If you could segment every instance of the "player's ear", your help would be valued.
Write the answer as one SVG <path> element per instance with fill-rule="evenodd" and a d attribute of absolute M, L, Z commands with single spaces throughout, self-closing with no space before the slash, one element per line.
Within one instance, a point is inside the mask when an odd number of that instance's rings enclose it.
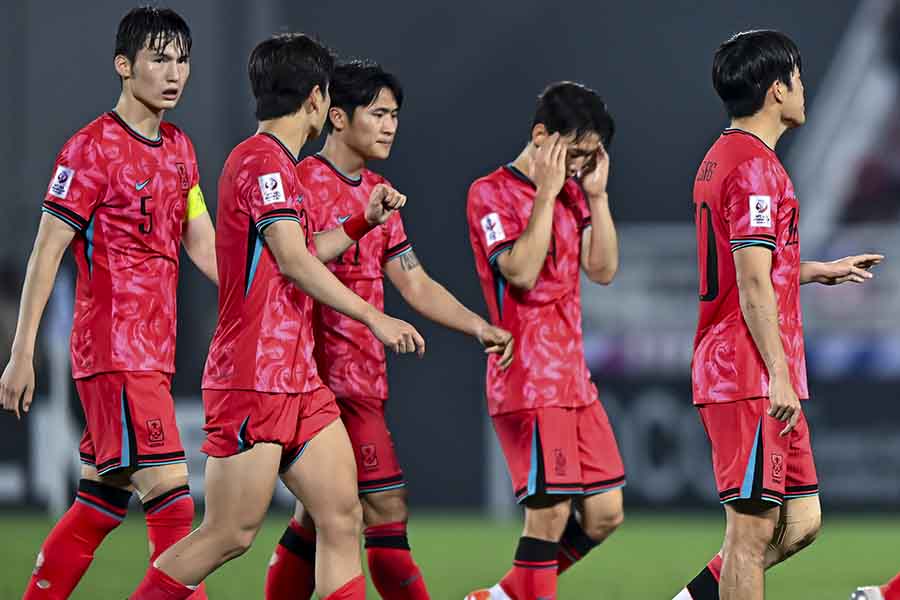
<path fill-rule="evenodd" d="M 779 104 L 783 103 L 787 92 L 787 87 L 780 79 L 776 79 L 770 88 L 770 91 L 775 102 Z"/>
<path fill-rule="evenodd" d="M 543 143 L 545 139 L 550 135 L 546 127 L 543 123 L 536 123 L 532 129 L 531 140 L 536 147 L 540 147 Z"/>
<path fill-rule="evenodd" d="M 323 92 L 322 88 L 317 83 L 311 91 L 308 97 L 307 102 L 309 103 L 309 107 L 312 112 L 319 113 L 319 111 L 327 109 L 327 104 L 329 100 L 327 96 L 327 92 Z"/>
<path fill-rule="evenodd" d="M 335 131 L 342 131 L 348 124 L 347 114 L 344 110 L 338 107 L 332 106 L 329 110 L 328 116 L 332 126 Z"/>
<path fill-rule="evenodd" d="M 123 80 L 132 77 L 132 63 L 125 55 L 119 54 L 114 57 L 114 67 L 117 73 Z"/>

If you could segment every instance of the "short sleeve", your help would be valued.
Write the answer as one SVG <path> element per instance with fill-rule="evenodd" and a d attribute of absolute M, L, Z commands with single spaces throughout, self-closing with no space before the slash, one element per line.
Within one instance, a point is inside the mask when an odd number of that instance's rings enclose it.
<path fill-rule="evenodd" d="M 386 263 L 407 253 L 412 251 L 412 243 L 408 240 L 400 213 L 398 212 L 390 217 L 384 226 L 386 228 L 385 243 L 385 248 L 382 263 Z"/>
<path fill-rule="evenodd" d="M 236 181 L 242 203 L 254 222 L 259 233 L 262 234 L 269 225 L 281 220 L 290 220 L 301 223 L 297 210 L 299 195 L 294 179 L 294 173 L 288 169 L 269 152 L 265 153 L 252 153 L 245 157 L 236 176 Z"/>
<path fill-rule="evenodd" d="M 53 176 L 50 182 L 42 207 L 43 211 L 62 220 L 78 232 L 83 232 L 88 226 L 92 214 L 103 198 L 107 185 L 106 164 L 100 146 L 89 133 L 79 133 L 72 137 L 64 146 L 57 157 Z"/>
<path fill-rule="evenodd" d="M 487 180 L 478 180 L 471 186 L 468 195 L 467 209 L 470 228 L 475 234 L 490 263 L 493 265 L 499 255 L 511 249 L 514 243 L 524 230 L 525 226 L 501 187 L 494 182 Z"/>
<path fill-rule="evenodd" d="M 725 179 L 722 184 L 723 212 L 727 223 L 732 251 L 752 246 L 760 246 L 775 251 L 776 245 L 776 237 L 777 213 L 781 192 L 779 167 L 769 158 L 753 158 L 738 165 Z"/>

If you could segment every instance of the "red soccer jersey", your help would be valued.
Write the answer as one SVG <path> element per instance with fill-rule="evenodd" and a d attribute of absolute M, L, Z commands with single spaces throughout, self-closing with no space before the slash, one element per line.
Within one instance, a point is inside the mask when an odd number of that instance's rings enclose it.
<path fill-rule="evenodd" d="M 699 169 L 694 188 L 700 293 L 699 318 L 692 363 L 693 400 L 696 405 L 768 396 L 768 373 L 741 312 L 732 251 L 751 246 L 765 247 L 773 251 L 771 276 L 776 295 L 781 337 L 794 388 L 799 398 L 808 398 L 799 286 L 800 252 L 798 231 L 799 206 L 791 180 L 774 152 L 752 134 L 733 129 L 725 131 L 708 152 Z"/>
<path fill-rule="evenodd" d="M 314 254 L 313 225 L 305 209 L 306 196 L 296 175 L 296 160 L 276 137 L 262 133 L 249 138 L 237 146 L 228 157 L 219 180 L 216 247 L 219 279 L 219 317 L 207 360 L 202 385 L 203 389 L 252 390 L 271 393 L 301 393 L 311 391 L 321 386 L 313 358 L 312 299 L 281 274 L 274 257 L 264 242 L 263 231 L 279 219 L 298 222 L 305 233 L 307 248 Z"/>
<path fill-rule="evenodd" d="M 470 239 L 480 280 L 492 323 L 511 332 L 516 338 L 516 358 L 508 369 L 500 370 L 496 354 L 488 358 L 487 395 L 489 413 L 493 415 L 541 407 L 575 407 L 587 405 L 599 398 L 584 359 L 580 291 L 580 258 L 582 233 L 590 224 L 590 213 L 580 186 L 573 178 L 566 182 L 554 206 L 552 238 L 549 251 L 534 288 L 528 291 L 509 286 L 503 277 L 496 261 L 500 254 L 511 249 L 514 242 L 527 226 L 533 207 L 535 186 L 525 175 L 511 166 L 505 166 L 476 181 L 469 190 L 467 208 Z"/>
<path fill-rule="evenodd" d="M 77 231 L 72 245 L 77 265 L 77 282 L 71 343 L 72 377 L 82 378 L 105 371 L 159 371 L 173 374 L 176 337 L 176 295 L 181 237 L 186 216 L 187 198 L 200 179 L 193 146 L 186 134 L 170 123 L 161 122 L 158 140 L 146 139 L 130 127 L 112 111 L 95 119 L 69 139 L 60 151 L 42 209 L 65 222 Z"/>
<path fill-rule="evenodd" d="M 326 384 L 337 396 L 350 398 L 367 397 L 386 399 L 388 395 L 385 347 L 365 325 L 327 307 L 317 304 L 315 312 L 316 339 L 316 357 L 319 371 Z M 298 167 L 299 178 L 310 195 L 307 208 L 317 225 L 326 230 L 340 226 L 348 217 L 364 210 L 372 190 L 379 183 L 390 185 L 383 177 L 365 169 L 357 179 L 347 177 L 322 156 L 316 155 L 302 161 Z M 328 267 L 349 289 L 380 310 L 384 309 L 383 270 L 386 262 L 412 250 L 406 236 L 399 213 L 394 215 L 383 225 L 368 233 Z"/>

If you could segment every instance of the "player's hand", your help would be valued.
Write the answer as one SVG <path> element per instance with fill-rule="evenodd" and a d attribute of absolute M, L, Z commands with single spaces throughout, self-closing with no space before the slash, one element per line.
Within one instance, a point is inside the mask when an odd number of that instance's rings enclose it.
<path fill-rule="evenodd" d="M 511 333 L 503 329 L 484 323 L 477 336 L 479 341 L 484 347 L 487 354 L 499 354 L 499 366 L 503 370 L 509 367 L 513 360 L 514 339 Z"/>
<path fill-rule="evenodd" d="M 863 283 L 875 276 L 869 270 L 883 261 L 884 256 L 880 254 L 865 254 L 852 256 L 829 262 L 821 263 L 821 269 L 814 280 L 825 285 L 835 285 L 848 282 Z"/>
<path fill-rule="evenodd" d="M 770 416 L 787 424 L 780 433 L 781 436 L 785 436 L 793 430 L 797 424 L 802 413 L 801 405 L 791 383 L 789 375 L 785 372 L 784 374 L 770 374 L 769 383 L 769 393 L 770 407 L 766 413 Z"/>
<path fill-rule="evenodd" d="M 535 151 L 533 159 L 533 179 L 538 191 L 553 199 L 560 193 L 567 177 L 566 158 L 567 143 L 561 139 L 557 132 L 548 137 L 540 147 Z"/>
<path fill-rule="evenodd" d="M 32 361 L 28 358 L 13 354 L 0 379 L 0 406 L 5 411 L 14 413 L 19 418 L 30 410 L 35 384 L 35 375 Z"/>
<path fill-rule="evenodd" d="M 606 194 L 610 165 L 610 157 L 601 144 L 594 155 L 585 166 L 580 175 L 580 179 L 583 189 L 589 200 L 593 198 L 597 198 Z"/>
<path fill-rule="evenodd" d="M 373 320 L 370 328 L 374 335 L 386 346 L 396 353 L 401 354 L 415 352 L 421 357 L 425 352 L 425 342 L 423 338 L 415 328 L 407 322 L 379 313 Z"/>
<path fill-rule="evenodd" d="M 394 213 L 405 205 L 406 201 L 406 196 L 402 194 L 395 189 L 385 184 L 377 184 L 371 191 L 368 203 L 365 210 L 365 219 L 371 225 L 379 225 L 385 223 Z"/>

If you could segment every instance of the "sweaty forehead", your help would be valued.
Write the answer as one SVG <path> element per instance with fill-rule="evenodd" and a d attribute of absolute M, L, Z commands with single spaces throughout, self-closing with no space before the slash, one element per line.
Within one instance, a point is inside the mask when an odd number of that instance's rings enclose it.
<path fill-rule="evenodd" d="M 596 151 L 600 145 L 600 139 L 599 135 L 593 132 L 589 132 L 576 141 L 574 133 L 564 137 L 567 143 L 567 147 L 570 152 L 577 151 L 577 152 L 592 153 Z"/>
<path fill-rule="evenodd" d="M 189 55 L 189 51 L 182 36 L 162 33 L 154 35 L 148 35 L 146 42 L 139 52 L 146 52 L 154 55 L 159 54 L 172 57 L 179 57 L 185 55 Z"/>
<path fill-rule="evenodd" d="M 382 87 L 370 104 L 368 108 L 374 110 L 380 109 L 395 110 L 398 108 L 398 103 L 391 89 L 387 87 Z"/>

